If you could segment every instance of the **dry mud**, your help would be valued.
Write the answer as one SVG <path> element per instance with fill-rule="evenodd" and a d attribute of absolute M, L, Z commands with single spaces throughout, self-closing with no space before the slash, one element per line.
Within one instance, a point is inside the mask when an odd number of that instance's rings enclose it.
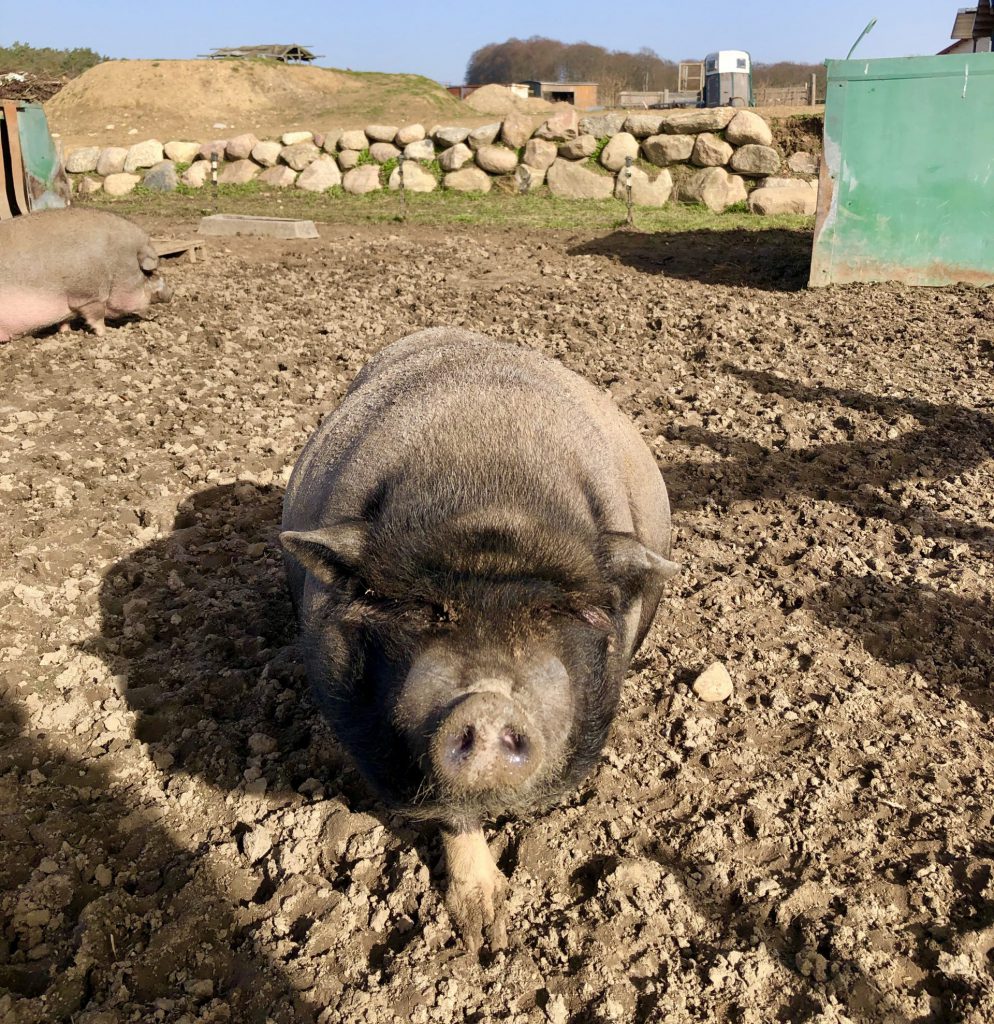
<path fill-rule="evenodd" d="M 778 232 L 649 237 L 434 231 L 397 227 L 326 230 L 321 242 L 209 244 L 201 262 L 168 265 L 175 301 L 98 339 L 84 332 L 19 340 L 0 348 L 0 672 L 0 1018 L 2 1022 L 487 1022 L 989 1023 L 994 1017 L 994 933 L 992 499 L 994 492 L 994 315 L 987 292 L 866 287 L 804 292 L 809 238 Z M 656 452 L 673 494 L 677 555 L 684 565 L 630 674 L 612 739 L 594 775 L 547 814 L 496 823 L 488 835 L 512 886 L 509 949 L 472 957 L 453 936 L 440 893 L 439 841 L 383 813 L 335 749 L 302 684 L 276 540 L 282 486 L 304 440 L 372 352 L 415 327 L 460 324 L 545 350 L 614 394 Z M 699 702 L 688 684 L 715 659 L 729 666 L 736 694 L 721 705 Z"/>

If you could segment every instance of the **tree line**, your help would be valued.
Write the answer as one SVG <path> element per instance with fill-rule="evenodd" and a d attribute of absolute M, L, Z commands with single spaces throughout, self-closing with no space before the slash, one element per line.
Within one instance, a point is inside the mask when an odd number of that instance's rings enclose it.
<path fill-rule="evenodd" d="M 45 47 L 37 48 L 22 42 L 15 41 L 8 46 L 0 46 L 0 74 L 15 72 L 53 78 L 75 77 L 107 58 L 88 48 L 58 49 Z"/>
<path fill-rule="evenodd" d="M 598 83 L 601 103 L 612 104 L 621 90 L 647 91 L 676 90 L 678 86 L 678 63 L 661 57 L 652 48 L 644 47 L 636 52 L 613 51 L 585 42 L 569 44 L 556 40 L 536 36 L 526 39 L 513 38 L 501 43 L 490 43 L 476 50 L 469 59 L 465 80 L 467 85 L 529 81 L 592 81 Z M 753 75 L 755 87 L 798 85 L 806 83 L 812 74 L 818 75 L 819 85 L 824 88 L 825 66 L 786 62 L 770 64 L 753 64 Z"/>

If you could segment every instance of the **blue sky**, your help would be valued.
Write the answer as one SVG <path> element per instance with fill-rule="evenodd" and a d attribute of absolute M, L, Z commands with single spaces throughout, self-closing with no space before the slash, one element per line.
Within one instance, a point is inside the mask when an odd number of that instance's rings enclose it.
<path fill-rule="evenodd" d="M 117 58 L 190 58 L 217 46 L 270 42 L 301 42 L 324 56 L 321 65 L 359 70 L 420 73 L 445 83 L 461 82 L 469 55 L 479 46 L 517 36 L 543 35 L 569 42 L 585 41 L 616 50 L 636 50 L 645 45 L 670 59 L 699 58 L 712 49 L 749 49 L 755 61 L 793 60 L 816 63 L 827 57 L 843 57 L 871 16 L 879 22 L 857 51 L 861 57 L 933 54 L 946 45 L 958 4 L 934 0 L 823 0 L 819 3 L 749 0 L 738 3 L 679 0 L 573 0 L 508 0 L 468 5 L 392 0 L 340 4 L 300 0 L 285 5 L 268 0 L 230 2 L 175 0 L 154 5 L 146 0 L 56 0 L 41 16 L 33 4 L 0 0 L 0 45 L 17 40 L 40 46 L 66 47 L 85 46 Z"/>

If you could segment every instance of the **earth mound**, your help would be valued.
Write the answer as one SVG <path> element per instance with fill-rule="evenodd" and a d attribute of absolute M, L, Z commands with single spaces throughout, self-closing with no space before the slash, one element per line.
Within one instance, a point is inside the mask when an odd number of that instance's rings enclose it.
<path fill-rule="evenodd" d="M 462 103 L 477 112 L 492 115 L 505 115 L 513 113 L 541 113 L 553 110 L 555 105 L 538 98 L 522 98 L 514 94 L 510 88 L 496 84 L 489 84 L 481 87 L 470 94 Z"/>
<path fill-rule="evenodd" d="M 359 127 L 371 121 L 402 124 L 417 121 L 450 121 L 466 114 L 460 102 L 435 82 L 422 76 L 343 71 L 310 66 L 292 66 L 264 60 L 144 60 L 102 62 L 70 82 L 45 105 L 51 127 L 68 144 L 122 144 L 129 136 L 205 140 L 249 132 L 265 137 L 296 129 L 322 130 Z"/>

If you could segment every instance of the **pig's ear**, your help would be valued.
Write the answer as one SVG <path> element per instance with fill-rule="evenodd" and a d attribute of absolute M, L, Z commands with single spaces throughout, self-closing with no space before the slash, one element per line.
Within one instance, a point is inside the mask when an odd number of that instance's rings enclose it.
<path fill-rule="evenodd" d="M 280 542 L 286 552 L 321 582 L 328 584 L 338 581 L 345 575 L 355 575 L 361 565 L 366 538 L 367 526 L 364 522 L 348 521 L 311 531 L 285 531 L 280 534 Z"/>
<path fill-rule="evenodd" d="M 144 248 L 138 252 L 139 260 L 139 265 L 142 271 L 146 273 L 151 273 L 158 267 L 159 261 L 158 255 L 151 248 Z"/>
<path fill-rule="evenodd" d="M 649 575 L 655 576 L 661 580 L 666 580 L 676 575 L 681 569 L 680 565 L 662 556 L 648 548 L 632 535 L 616 533 L 607 537 L 607 548 L 609 571 L 614 581 L 623 587 Z"/>

